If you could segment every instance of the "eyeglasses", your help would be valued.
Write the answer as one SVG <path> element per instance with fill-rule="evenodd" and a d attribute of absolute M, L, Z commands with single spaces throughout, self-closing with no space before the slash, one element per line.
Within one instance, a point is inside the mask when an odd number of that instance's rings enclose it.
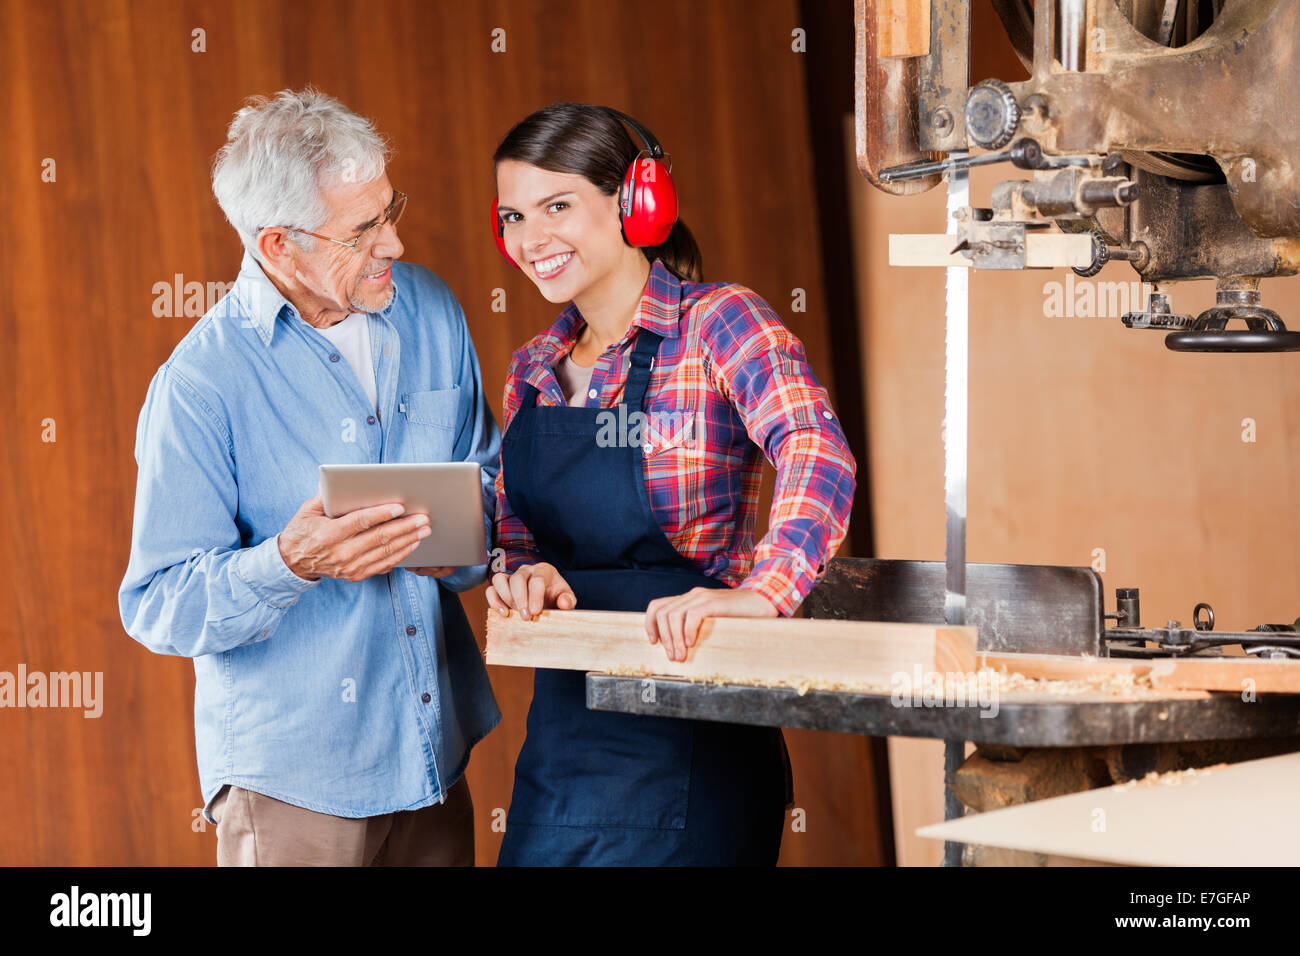
<path fill-rule="evenodd" d="M 350 240 L 342 240 L 336 239 L 293 227 L 282 227 L 289 230 L 311 236 L 341 245 L 355 251 L 367 235 L 376 235 L 375 231 L 386 224 L 396 225 L 406 206 L 408 195 L 395 190 L 393 199 L 382 215 Z"/>

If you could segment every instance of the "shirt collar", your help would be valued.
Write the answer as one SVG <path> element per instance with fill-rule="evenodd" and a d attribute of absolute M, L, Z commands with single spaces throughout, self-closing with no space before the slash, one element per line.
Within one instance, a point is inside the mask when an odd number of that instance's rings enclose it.
<path fill-rule="evenodd" d="M 681 320 L 681 281 L 667 267 L 661 259 L 656 259 L 652 264 L 645 292 L 640 301 L 634 324 L 668 338 L 675 338 L 680 334 Z"/>
<path fill-rule="evenodd" d="M 681 281 L 657 258 L 652 264 L 648 279 L 630 328 L 617 347 L 622 348 L 627 345 L 635 328 L 647 329 L 665 338 L 675 338 L 681 334 Z M 573 348 L 585 323 L 576 305 L 571 302 L 533 348 L 523 375 L 524 380 L 541 390 L 554 380 L 553 367 Z"/>
<path fill-rule="evenodd" d="M 298 312 L 269 279 L 256 259 L 245 249 L 235 286 L 234 294 L 242 307 L 245 316 L 256 330 L 264 345 L 269 346 L 272 339 L 276 320 L 287 309 L 290 316 L 298 317 Z M 396 268 L 393 274 L 394 295 L 388 306 L 377 314 L 387 317 L 392 310 L 400 294 Z"/>
<path fill-rule="evenodd" d="M 680 336 L 681 316 L 681 282 L 664 264 L 660 258 L 652 263 L 647 282 L 631 326 L 647 329 L 667 339 Z M 577 306 L 571 302 L 559 315 L 540 344 L 537 357 L 549 366 L 569 351 L 576 342 L 585 323 Z"/>

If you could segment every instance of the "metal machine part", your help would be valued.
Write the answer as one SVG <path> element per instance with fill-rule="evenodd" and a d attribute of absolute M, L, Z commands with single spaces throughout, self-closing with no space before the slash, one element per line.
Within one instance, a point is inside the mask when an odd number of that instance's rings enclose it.
<path fill-rule="evenodd" d="M 1289 331 L 1276 312 L 1262 306 L 1257 279 L 1248 276 L 1219 281 L 1216 290 L 1216 305 L 1202 312 L 1186 331 L 1172 332 L 1166 338 L 1166 346 L 1174 351 L 1256 352 L 1300 351 L 1300 331 Z M 1227 329 L 1227 323 L 1233 320 L 1245 321 L 1247 329 Z"/>
<path fill-rule="evenodd" d="M 961 159 L 967 167 L 1005 161 L 1035 172 L 1032 182 L 1015 186 L 1014 219 L 1031 229 L 1053 224 L 1065 231 L 1096 231 L 1106 239 L 1086 276 L 1112 259 L 1126 259 L 1148 284 L 1212 277 L 1221 281 L 1296 274 L 1300 264 L 1300 125 L 1275 122 L 1300 111 L 1300 4 L 1287 0 L 992 0 L 1029 78 L 1018 83 L 990 78 L 965 89 L 970 55 L 970 0 L 932 0 L 928 5 L 930 46 L 924 55 L 877 55 L 879 0 L 858 0 L 858 162 L 868 180 L 885 191 L 904 196 L 936 186 L 957 155 L 975 145 L 996 152 Z M 1233 293 L 1193 324 L 1172 319 L 1168 303 L 1124 317 L 1129 328 L 1178 328 L 1165 342 L 1176 351 L 1290 351 L 1296 345 L 1282 321 L 1259 303 Z M 999 227 L 999 235 L 970 236 L 1004 252 L 1013 231 Z M 1027 140 L 1042 159 L 1018 163 L 1012 152 Z M 995 268 L 1021 268 L 1014 257 L 997 254 Z M 1227 330 L 1220 321 L 1244 320 L 1246 330 Z M 1050 178 L 1039 173 L 1051 167 L 1067 170 Z M 1230 109 L 1206 110 L 1212 102 L 1234 104 Z"/>
<path fill-rule="evenodd" d="M 1195 320 L 1192 316 L 1185 314 L 1177 314 L 1171 312 L 1167 294 L 1153 288 L 1148 299 L 1146 311 L 1125 313 L 1122 317 L 1122 321 L 1125 326 L 1138 329 L 1157 329 L 1164 330 L 1189 328 Z"/>
<path fill-rule="evenodd" d="M 1016 141 L 1003 151 L 972 156 L 964 151 L 955 151 L 942 160 L 922 160 L 881 169 L 877 174 L 880 182 L 886 184 L 927 178 L 933 175 L 1004 162 L 1009 162 L 1021 169 L 1032 170 L 1046 170 L 1074 166 L 1100 165 L 1102 158 L 1084 155 L 1047 155 L 1033 138 L 1025 137 Z"/>
<path fill-rule="evenodd" d="M 1093 260 L 1087 268 L 1074 267 L 1073 271 L 1084 278 L 1097 274 L 1108 261 L 1130 261 L 1136 263 L 1142 262 L 1149 254 L 1145 246 L 1140 243 L 1131 248 L 1114 247 L 1108 246 L 1106 236 L 1098 229 L 1089 230 L 1093 246 Z"/>
<path fill-rule="evenodd" d="M 1020 118 L 1020 109 L 1014 94 L 1006 84 L 997 79 L 986 79 L 972 87 L 965 106 L 965 117 L 968 134 L 975 144 L 988 150 L 998 150 L 1010 143 L 1017 129 Z"/>
<path fill-rule="evenodd" d="M 979 650 L 993 653 L 1012 652 L 1101 656 L 1103 630 L 1101 577 L 1089 567 L 970 563 L 966 564 L 966 623 L 979 629 Z M 804 615 L 814 618 L 936 624 L 944 621 L 945 564 L 940 562 L 836 557 L 829 562 L 825 576 L 804 603 Z"/>
<path fill-rule="evenodd" d="M 1116 593 L 1117 611 L 1104 617 L 1116 619 L 1117 625 L 1104 631 L 1105 654 L 1111 657 L 1143 658 L 1195 656 L 1219 656 L 1226 645 L 1240 645 L 1246 654 L 1266 658 L 1300 658 L 1300 617 L 1292 624 L 1263 624 L 1249 631 L 1214 631 L 1214 612 L 1210 603 L 1202 602 L 1195 605 L 1192 616 L 1193 626 L 1189 628 L 1172 619 L 1163 627 L 1148 628 L 1141 625 L 1139 588 L 1117 588 Z"/>

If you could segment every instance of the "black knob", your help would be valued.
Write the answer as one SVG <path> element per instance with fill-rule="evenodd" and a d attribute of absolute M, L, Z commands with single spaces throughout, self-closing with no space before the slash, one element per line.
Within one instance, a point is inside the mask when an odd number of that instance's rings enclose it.
<path fill-rule="evenodd" d="M 971 88 L 965 107 L 965 121 L 969 136 L 978 145 L 987 149 L 999 149 L 1008 144 L 1015 134 L 1020 118 L 1020 110 L 1012 91 L 1005 83 L 996 79 L 985 79 Z"/>
<path fill-rule="evenodd" d="M 1072 267 L 1073 271 L 1081 277 L 1090 277 L 1100 272 L 1110 258 L 1110 250 L 1100 232 L 1093 229 L 1090 233 L 1092 241 L 1092 262 L 1086 267 Z"/>

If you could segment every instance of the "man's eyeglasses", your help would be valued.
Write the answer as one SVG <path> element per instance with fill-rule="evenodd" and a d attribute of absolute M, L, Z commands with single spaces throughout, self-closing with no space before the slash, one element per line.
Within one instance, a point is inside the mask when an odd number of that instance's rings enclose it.
<path fill-rule="evenodd" d="M 375 231 L 386 224 L 396 225 L 406 207 L 408 196 L 401 192 L 395 190 L 393 199 L 382 215 L 350 240 L 342 240 L 336 239 L 293 227 L 283 227 L 287 229 L 344 246 L 355 251 L 367 235 L 376 235 Z"/>

